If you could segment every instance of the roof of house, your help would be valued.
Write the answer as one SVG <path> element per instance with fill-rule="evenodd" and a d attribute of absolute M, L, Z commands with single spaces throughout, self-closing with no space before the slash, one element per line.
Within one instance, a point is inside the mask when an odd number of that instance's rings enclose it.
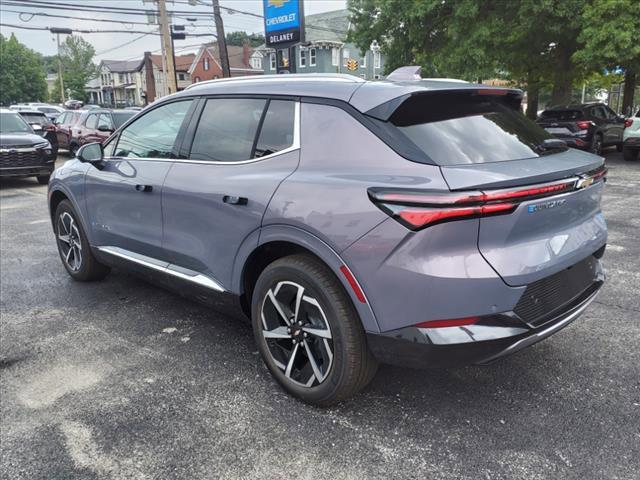
<path fill-rule="evenodd" d="M 141 60 L 101 60 L 101 66 L 106 66 L 112 72 L 120 73 L 125 72 L 131 72 L 139 70 L 142 65 L 143 61 Z"/>
<path fill-rule="evenodd" d="M 349 11 L 345 9 L 309 15 L 305 16 L 305 40 L 308 42 L 326 42 L 345 43 L 350 26 Z"/>
<path fill-rule="evenodd" d="M 227 45 L 227 51 L 231 70 L 252 70 L 261 73 L 262 69 L 253 69 L 250 62 L 251 55 L 257 50 L 249 46 L 247 51 L 245 54 L 245 47 L 241 46 Z M 194 58 L 189 71 L 193 71 L 197 62 L 199 62 L 202 55 L 205 49 L 220 66 L 220 58 L 218 44 L 216 42 L 202 45 L 198 53 Z"/>
<path fill-rule="evenodd" d="M 183 55 L 179 55 L 175 56 L 176 71 L 183 72 L 187 72 L 196 56 L 195 54 L 187 54 Z M 153 63 L 158 69 L 162 71 L 162 55 L 151 55 L 151 59 Z"/>

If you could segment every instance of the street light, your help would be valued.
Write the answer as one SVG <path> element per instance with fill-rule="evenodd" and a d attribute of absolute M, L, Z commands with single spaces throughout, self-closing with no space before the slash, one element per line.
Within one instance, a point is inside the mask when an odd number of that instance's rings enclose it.
<path fill-rule="evenodd" d="M 73 33 L 72 29 L 68 28 L 51 27 L 49 29 L 50 33 L 58 35 L 57 36 L 58 64 L 58 71 L 60 87 L 61 95 L 61 100 L 64 105 L 65 101 L 65 97 L 63 81 L 62 69 L 62 65 L 60 51 L 60 34 L 67 34 L 69 35 Z"/>

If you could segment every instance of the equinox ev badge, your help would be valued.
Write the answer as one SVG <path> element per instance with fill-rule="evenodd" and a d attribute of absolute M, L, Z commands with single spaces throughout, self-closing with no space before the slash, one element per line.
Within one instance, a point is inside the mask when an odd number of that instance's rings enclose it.
<path fill-rule="evenodd" d="M 561 206 L 566 203 L 566 199 L 560 199 L 556 200 L 547 202 L 528 206 L 528 213 L 534 213 L 545 210 L 551 209 L 556 207 Z"/>

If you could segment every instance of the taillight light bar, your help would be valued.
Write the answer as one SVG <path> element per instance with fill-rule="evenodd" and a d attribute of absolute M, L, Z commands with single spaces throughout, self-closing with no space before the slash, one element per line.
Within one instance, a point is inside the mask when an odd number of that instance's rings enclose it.
<path fill-rule="evenodd" d="M 590 126 L 594 125 L 595 124 L 591 121 L 579 121 L 575 123 L 580 130 L 588 130 Z"/>
<path fill-rule="evenodd" d="M 445 192 L 447 193 L 404 189 L 370 188 L 368 192 L 370 199 L 382 210 L 411 230 L 417 230 L 448 221 L 467 219 L 512 213 L 523 202 L 569 192 L 586 187 L 605 178 L 607 170 L 602 167 L 583 176 L 570 178 L 559 181 L 536 185 L 497 190 L 477 191 Z"/>
<path fill-rule="evenodd" d="M 624 123 L 624 127 L 627 128 L 631 127 L 633 123 L 633 119 L 631 118 L 627 118 Z"/>

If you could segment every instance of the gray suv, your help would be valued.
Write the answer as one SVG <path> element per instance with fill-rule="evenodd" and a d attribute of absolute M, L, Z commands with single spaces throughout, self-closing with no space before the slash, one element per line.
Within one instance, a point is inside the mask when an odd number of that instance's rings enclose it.
<path fill-rule="evenodd" d="M 603 285 L 601 262 L 608 234 L 600 206 L 606 171 L 601 157 L 569 148 L 520 114 L 521 91 L 453 81 L 413 79 L 369 82 L 348 75 L 282 75 L 201 82 L 155 103 L 124 124 L 103 144 L 85 144 L 76 158 L 55 171 L 49 185 L 49 207 L 61 259 L 70 276 L 79 281 L 100 280 L 114 267 L 123 267 L 223 308 L 236 305 L 252 322 L 257 347 L 273 377 L 291 394 L 314 405 L 328 405 L 354 395 L 372 379 L 379 362 L 418 367 L 486 364 L 552 335 L 579 316 Z"/>

